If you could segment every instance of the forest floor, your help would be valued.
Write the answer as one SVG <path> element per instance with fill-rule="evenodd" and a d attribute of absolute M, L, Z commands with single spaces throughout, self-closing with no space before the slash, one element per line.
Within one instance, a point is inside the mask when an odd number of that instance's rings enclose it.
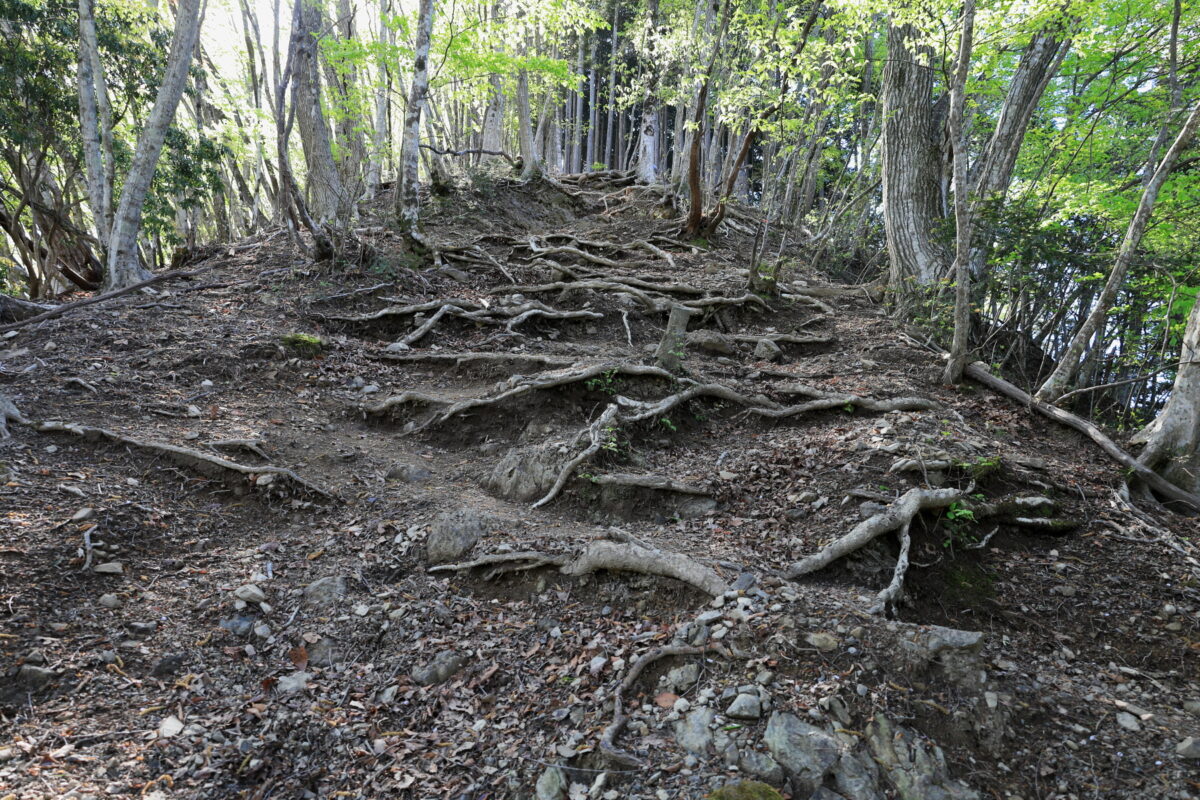
<path fill-rule="evenodd" d="M 1091 442 L 977 386 L 940 386 L 941 359 L 897 329 L 871 295 L 804 267 L 787 276 L 781 297 L 746 297 L 751 232 L 737 220 L 713 243 L 681 243 L 667 211 L 631 191 L 494 181 L 440 201 L 427 229 L 446 264 L 412 274 L 385 228 L 364 230 L 380 257 L 369 269 L 314 269 L 277 234 L 219 250 L 198 276 L 15 331 L 0 343 L 0 387 L 32 421 L 0 445 L 0 797 L 696 798 L 749 777 L 799 798 L 1196 798 L 1200 790 L 1200 631 L 1194 519 L 1139 515 L 1118 497 L 1123 475 Z M 911 488 L 962 489 L 960 500 L 912 519 L 906 601 L 892 618 L 870 611 L 891 579 L 899 545 L 894 533 L 795 581 L 787 567 L 880 513 Z M 671 304 L 693 304 L 680 379 L 653 367 Z"/>

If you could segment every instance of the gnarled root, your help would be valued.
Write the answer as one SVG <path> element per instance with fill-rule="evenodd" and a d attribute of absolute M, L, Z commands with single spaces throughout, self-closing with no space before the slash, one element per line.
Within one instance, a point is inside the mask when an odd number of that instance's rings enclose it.
<path fill-rule="evenodd" d="M 68 433 L 91 441 L 106 440 L 133 448 L 164 456 L 176 463 L 212 477 L 227 477 L 231 472 L 253 478 L 253 485 L 260 488 L 266 488 L 280 478 L 301 493 L 315 495 L 325 499 L 336 499 L 333 493 L 301 477 L 291 470 L 273 465 L 247 466 L 195 450 L 165 443 L 142 440 L 106 429 L 54 421 L 29 423 L 29 427 L 41 433 Z"/>
<path fill-rule="evenodd" d="M 616 542 L 605 540 L 598 540 L 592 542 L 580 556 L 563 567 L 561 571 L 569 575 L 580 575 L 601 570 L 637 572 L 642 574 L 668 576 L 689 584 L 712 596 L 722 594 L 729 586 L 715 571 L 684 555 L 652 548 L 633 542 Z"/>
<path fill-rule="evenodd" d="M 908 491 L 884 510 L 860 523 L 848 533 L 828 545 L 820 551 L 791 565 L 785 572 L 786 578 L 794 579 L 822 569 L 834 561 L 859 549 L 880 536 L 903 526 L 907 529 L 913 518 L 923 510 L 947 507 L 967 494 L 971 490 L 914 488 Z"/>
<path fill-rule="evenodd" d="M 580 453 L 565 464 L 555 482 L 546 495 L 532 505 L 535 509 L 548 503 L 558 495 L 562 488 L 578 466 L 594 456 L 602 446 L 604 441 L 605 430 L 612 422 L 618 411 L 616 404 L 610 404 L 596 421 L 591 424 L 586 432 L 590 439 L 589 445 Z"/>
<path fill-rule="evenodd" d="M 875 412 L 928 410 L 938 407 L 935 402 L 926 398 L 908 397 L 879 400 L 852 394 L 831 393 L 803 384 L 790 384 L 776 388 L 780 393 L 802 395 L 815 398 L 807 402 L 780 408 L 753 408 L 753 413 L 773 418 L 785 418 L 813 411 L 826 410 L 848 406 Z"/>

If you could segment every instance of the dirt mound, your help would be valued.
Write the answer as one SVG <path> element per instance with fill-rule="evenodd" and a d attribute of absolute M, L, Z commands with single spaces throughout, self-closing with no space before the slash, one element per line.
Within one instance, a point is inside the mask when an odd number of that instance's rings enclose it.
<path fill-rule="evenodd" d="M 494 180 L 443 200 L 429 227 L 439 260 L 424 272 L 326 273 L 301 264 L 281 235 L 242 245 L 195 278 L 16 331 L 0 348 L 1 386 L 30 420 L 0 445 L 6 530 L 2 546 L 0 789 L 15 796 L 306 797 L 696 797 L 748 776 L 800 797 L 1195 797 L 1185 736 L 1198 734 L 1196 562 L 1184 520 L 1149 518 L 1120 499 L 1121 474 L 1088 442 L 976 387 L 939 387 L 940 359 L 893 326 L 866 291 L 828 285 L 818 273 L 785 274 L 774 296 L 748 291 L 753 233 L 734 217 L 718 242 L 679 242 L 656 194 L 635 188 Z M 387 262 L 389 235 L 380 227 L 374 241 Z"/>

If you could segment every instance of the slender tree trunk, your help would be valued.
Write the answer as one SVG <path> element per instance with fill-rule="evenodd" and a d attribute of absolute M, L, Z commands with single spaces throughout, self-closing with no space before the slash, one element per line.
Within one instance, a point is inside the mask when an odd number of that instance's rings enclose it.
<path fill-rule="evenodd" d="M 1187 147 L 1200 124 L 1200 103 L 1192 110 L 1179 133 L 1159 164 L 1152 178 L 1145 186 L 1137 209 L 1130 223 L 1114 264 L 1103 290 L 1088 315 L 1083 325 L 1070 342 L 1054 370 L 1037 392 L 1036 397 L 1044 402 L 1053 402 L 1061 396 L 1078 372 L 1081 357 L 1087 344 L 1106 319 L 1108 312 L 1124 283 L 1125 277 L 1151 216 L 1159 193 L 1175 165 L 1181 152 Z"/>
<path fill-rule="evenodd" d="M 518 120 L 518 130 L 520 153 L 523 163 L 521 175 L 522 180 L 528 180 L 540 172 L 540 168 L 534 144 L 534 137 L 528 83 L 528 76 L 526 70 L 521 70 L 518 75 L 516 96 Z"/>
<path fill-rule="evenodd" d="M 103 64 L 100 55 L 94 17 L 94 0 L 79 0 L 80 53 L 79 84 L 86 167 L 89 185 L 89 201 L 92 205 L 98 240 L 107 242 L 111 234 L 113 219 L 113 197 L 115 177 L 115 166 L 113 150 L 112 116 Z"/>
<path fill-rule="evenodd" d="M 603 157 L 606 166 L 613 169 L 616 165 L 614 154 L 614 126 L 616 107 L 615 97 L 617 64 L 619 44 L 618 33 L 619 22 L 620 0 L 613 0 L 613 10 L 610 40 L 611 46 L 609 64 L 608 91 L 606 99 L 607 103 L 607 112 L 605 137 L 605 145 Z"/>
<path fill-rule="evenodd" d="M 405 116 L 400 161 L 400 177 L 398 183 L 396 199 L 396 212 L 401 231 L 410 245 L 419 251 L 426 249 L 424 238 L 419 229 L 419 154 L 421 117 L 428 97 L 428 63 L 434 11 L 434 0 L 420 0 L 413 74 Z"/>
<path fill-rule="evenodd" d="M 124 288 L 149 277 L 149 273 L 139 264 L 138 237 L 140 232 L 143 208 L 166 135 L 185 87 L 201 25 L 201 0 L 178 0 L 175 28 L 164 74 L 151 112 L 138 141 L 129 172 L 125 179 L 110 238 L 105 290 Z"/>
<path fill-rule="evenodd" d="M 573 123 L 571 129 L 572 144 L 570 150 L 571 155 L 568 170 L 573 173 L 579 173 L 583 171 L 584 94 L 586 90 L 586 79 L 584 75 L 584 64 L 585 52 L 584 37 L 580 33 L 577 49 L 577 60 L 576 71 L 579 76 L 580 84 L 574 94 L 574 104 Z"/>
<path fill-rule="evenodd" d="M 955 384 L 961 382 L 968 355 L 970 324 L 970 268 L 972 212 L 968 189 L 968 166 L 967 137 L 964 130 L 964 112 L 966 87 L 973 45 L 973 35 L 975 12 L 975 0 L 965 0 L 962 16 L 962 30 L 957 66 L 952 83 L 949 116 L 949 132 L 953 154 L 953 179 L 956 232 L 956 249 L 954 265 L 955 293 L 953 340 L 942 383 Z"/>
<path fill-rule="evenodd" d="M 388 134 L 388 106 L 390 101 L 388 93 L 389 73 L 388 66 L 385 59 L 379 59 L 374 96 L 374 109 L 371 151 L 368 158 L 368 167 L 366 175 L 366 194 L 368 198 L 375 196 L 382 181 L 385 157 L 390 141 Z M 389 0 L 380 0 L 380 25 L 379 38 L 386 51 L 391 46 L 392 32 L 385 20 L 389 13 Z"/>

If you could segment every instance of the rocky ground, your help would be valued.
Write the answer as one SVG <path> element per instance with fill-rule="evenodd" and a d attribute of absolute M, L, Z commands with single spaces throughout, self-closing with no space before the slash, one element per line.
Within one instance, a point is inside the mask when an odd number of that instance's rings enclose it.
<path fill-rule="evenodd" d="M 195 277 L 2 334 L 0 388 L 29 419 L 0 444 L 0 621 L 0 797 L 775 798 L 1158 798 L 1200 798 L 1199 576 L 1192 520 L 1123 501 L 1121 471 L 1088 441 L 976 386 L 939 386 L 940 358 L 891 323 L 872 295 L 793 264 L 773 294 L 747 292 L 753 231 L 736 216 L 719 242 L 679 242 L 668 210 L 630 188 L 489 181 L 441 201 L 428 230 L 443 255 L 435 267 L 412 273 L 383 227 L 362 231 L 380 256 L 369 268 L 314 269 L 278 233 L 210 253 Z M 872 542 L 826 564 L 805 560 L 847 533 L 886 527 Z M 886 595 L 899 556 L 909 562 L 900 593 Z M 663 339 L 673 307 L 687 331 Z"/>

